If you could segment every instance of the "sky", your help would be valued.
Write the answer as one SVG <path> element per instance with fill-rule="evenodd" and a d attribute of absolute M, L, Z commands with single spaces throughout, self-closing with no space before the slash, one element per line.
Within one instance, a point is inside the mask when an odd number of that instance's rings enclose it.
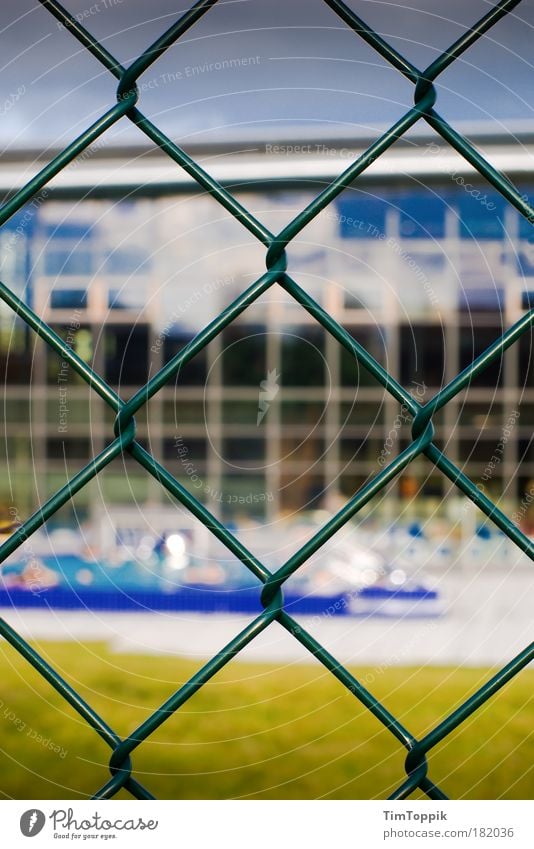
<path fill-rule="evenodd" d="M 140 108 L 180 143 L 282 136 L 306 139 L 312 133 L 374 136 L 377 130 L 396 120 L 413 103 L 413 86 L 356 36 L 322 0 L 222 0 L 140 78 Z M 28 147 L 41 149 L 64 146 L 115 102 L 116 80 L 35 0 L 2 0 L 0 7 L 0 143 L 4 152 Z M 437 110 L 455 124 L 475 123 L 493 131 L 515 133 L 534 124 L 534 0 L 525 0 L 439 78 Z M 351 0 L 352 9 L 422 69 L 494 4 L 483 0 L 412 0 L 407 4 L 376 0 Z M 188 7 L 187 0 L 65 0 L 65 6 L 126 66 Z M 144 144 L 146 138 L 128 121 L 123 119 L 106 139 L 110 144 Z"/>

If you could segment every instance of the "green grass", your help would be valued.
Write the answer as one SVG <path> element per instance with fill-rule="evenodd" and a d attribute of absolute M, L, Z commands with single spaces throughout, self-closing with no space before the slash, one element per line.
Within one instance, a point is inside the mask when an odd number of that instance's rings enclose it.
<path fill-rule="evenodd" d="M 232 662 L 133 754 L 134 774 L 159 798 L 384 798 L 403 781 L 405 751 L 359 703 L 318 664 L 285 666 Z M 108 779 L 109 748 L 8 644 L 0 642 L 0 730 L 0 790 L 4 798 L 83 798 L 91 795 Z M 525 670 L 430 755 L 430 775 L 451 798 L 532 798 L 534 793 L 533 670 Z M 102 644 L 40 643 L 37 648 L 118 732 L 126 736 L 199 667 L 199 663 L 173 658 L 114 655 Z M 415 735 L 423 735 L 490 676 L 489 669 L 383 668 L 352 670 Z M 43 740 L 67 753 L 61 758 Z"/>

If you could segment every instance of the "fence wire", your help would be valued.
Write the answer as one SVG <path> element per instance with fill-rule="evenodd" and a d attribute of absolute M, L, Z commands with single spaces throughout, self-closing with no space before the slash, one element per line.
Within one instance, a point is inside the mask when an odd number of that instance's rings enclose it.
<path fill-rule="evenodd" d="M 0 298 L 94 389 L 115 413 L 114 439 L 0 545 L 0 564 L 116 457 L 127 452 L 221 541 L 262 584 L 262 612 L 123 740 L 105 721 L 19 633 L 0 619 L 0 633 L 110 746 L 110 779 L 93 794 L 95 799 L 112 798 L 123 788 L 139 800 L 155 798 L 134 776 L 131 755 L 198 690 L 275 620 L 321 662 L 391 733 L 406 749 L 405 776 L 390 798 L 405 799 L 418 789 L 432 799 L 449 798 L 430 778 L 427 755 L 534 659 L 533 642 L 423 737 L 416 738 L 395 716 L 284 609 L 283 584 L 300 566 L 417 457 L 423 454 L 521 550 L 534 560 L 534 544 L 434 443 L 433 416 L 534 325 L 534 310 L 529 311 L 429 401 L 421 405 L 374 358 L 288 274 L 286 248 L 305 227 L 418 121 L 425 121 L 509 201 L 530 223 L 534 223 L 534 209 L 506 176 L 491 165 L 469 141 L 435 111 L 436 81 L 440 74 L 522 1 L 502 0 L 424 70 L 419 69 L 380 36 L 341 0 L 323 1 L 353 31 L 414 85 L 414 105 L 360 155 L 278 234 L 274 234 L 138 109 L 138 80 L 142 74 L 216 4 L 218 0 L 198 0 L 126 69 L 57 0 L 38 0 L 65 28 L 65 37 L 75 37 L 118 81 L 116 103 L 51 161 L 0 209 L 0 226 L 113 125 L 123 118 L 130 120 L 178 166 L 182 168 L 266 247 L 266 271 L 128 400 L 124 400 L 6 285 L 0 281 Z M 136 440 L 135 414 L 188 362 L 275 283 L 279 285 L 319 322 L 412 416 L 412 441 L 393 461 L 357 491 L 344 507 L 277 571 L 271 572 L 151 455 Z"/>

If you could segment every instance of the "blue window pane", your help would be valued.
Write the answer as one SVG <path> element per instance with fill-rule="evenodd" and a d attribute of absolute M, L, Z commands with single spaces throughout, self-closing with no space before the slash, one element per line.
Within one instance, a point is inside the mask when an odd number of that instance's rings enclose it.
<path fill-rule="evenodd" d="M 416 193 L 400 196 L 396 203 L 399 208 L 400 222 L 400 235 L 404 238 L 443 238 L 445 234 L 446 205 L 443 198 L 433 196 L 427 193 Z"/>
<path fill-rule="evenodd" d="M 93 267 L 93 255 L 90 251 L 72 249 L 74 250 L 51 250 L 46 253 L 44 265 L 44 273 L 48 275 L 88 275 L 92 273 Z"/>
<path fill-rule="evenodd" d="M 521 215 L 519 217 L 519 235 L 521 239 L 526 240 L 531 244 L 534 243 L 534 223 L 532 223 Z"/>
<path fill-rule="evenodd" d="M 494 311 L 501 312 L 504 310 L 505 302 L 505 292 L 501 287 L 489 287 L 464 288 L 459 291 L 459 311 L 482 312 L 490 312 Z"/>
<path fill-rule="evenodd" d="M 530 221 L 522 215 L 518 213 L 519 225 L 519 238 L 526 240 L 530 243 L 534 243 L 534 223 Z M 534 208 L 534 186 L 530 185 L 518 185 L 518 188 L 525 200 Z"/>
<path fill-rule="evenodd" d="M 83 289 L 65 289 L 63 290 L 56 290 L 51 292 L 51 306 L 55 309 L 87 309 L 87 291 Z"/>
<path fill-rule="evenodd" d="M 503 220 L 505 201 L 501 196 L 488 191 L 483 187 L 476 187 L 475 191 L 480 191 L 480 196 L 474 197 L 467 193 L 465 188 L 459 188 L 455 204 L 460 218 L 460 238 L 483 240 L 495 240 L 503 238 Z"/>
<path fill-rule="evenodd" d="M 38 217 L 39 210 L 28 204 L 8 219 L 2 226 L 2 228 L 9 231 L 13 230 L 29 238 L 34 234 Z"/>
<path fill-rule="evenodd" d="M 129 274 L 144 273 L 148 270 L 150 257 L 142 250 L 129 248 L 128 250 L 116 250 L 107 257 L 105 264 L 105 271 L 110 274 Z"/>
<path fill-rule="evenodd" d="M 517 268 L 519 273 L 523 276 L 534 276 L 534 247 L 527 243 L 523 242 L 519 247 L 517 254 Z"/>
<path fill-rule="evenodd" d="M 374 238 L 385 233 L 385 224 L 386 214 L 389 204 L 380 198 L 373 197 L 360 192 L 351 191 L 344 193 L 342 197 L 337 199 L 335 204 L 339 235 L 343 238 L 351 239 Z"/>
<path fill-rule="evenodd" d="M 62 221 L 64 222 L 49 223 L 44 226 L 44 235 L 53 239 L 68 239 L 77 240 L 94 238 L 95 234 L 95 229 L 94 224 L 90 223 L 80 222 Z"/>

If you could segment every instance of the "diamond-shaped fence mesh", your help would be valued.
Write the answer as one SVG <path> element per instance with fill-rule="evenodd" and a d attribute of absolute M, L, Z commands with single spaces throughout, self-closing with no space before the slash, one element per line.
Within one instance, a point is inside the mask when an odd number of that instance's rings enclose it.
<path fill-rule="evenodd" d="M 296 235 L 417 122 L 424 120 L 489 182 L 530 222 L 534 222 L 534 209 L 505 175 L 497 170 L 434 109 L 437 93 L 434 84 L 441 73 L 519 4 L 520 0 L 502 0 L 424 70 L 418 69 L 371 28 L 342 0 L 325 0 L 326 5 L 360 38 L 364 40 L 414 85 L 414 105 L 356 159 L 278 234 L 273 234 L 233 196 L 138 109 L 137 79 L 172 45 L 215 5 L 218 0 L 198 0 L 126 69 L 56 0 L 39 1 L 65 28 L 65 37 L 75 37 L 118 81 L 117 102 L 38 173 L 0 209 L 0 227 L 55 176 L 118 121 L 127 118 L 230 213 L 266 247 L 266 271 L 127 401 L 122 398 L 6 285 L 0 282 L 0 298 L 92 387 L 116 414 L 113 440 L 0 545 L 0 564 L 116 457 L 126 451 L 202 523 L 262 582 L 262 612 L 144 721 L 123 740 L 92 708 L 8 623 L 0 619 L 0 634 L 24 657 L 110 747 L 110 780 L 95 792 L 94 798 L 112 798 L 123 788 L 136 798 L 154 798 L 136 778 L 130 756 L 185 702 L 275 620 L 297 640 L 375 716 L 407 750 L 406 775 L 390 798 L 405 799 L 419 788 L 431 799 L 448 798 L 429 775 L 427 755 L 534 659 L 533 642 L 423 737 L 417 738 L 284 609 L 284 582 L 419 455 L 424 455 L 466 495 L 520 549 L 534 560 L 534 544 L 434 443 L 433 416 L 534 325 L 534 309 L 528 312 L 429 401 L 421 405 L 330 315 L 287 273 L 286 250 Z M 151 455 L 136 440 L 135 414 L 192 358 L 275 283 L 280 285 L 358 361 L 412 416 L 412 441 L 397 457 L 370 480 L 318 532 L 273 574 Z"/>

